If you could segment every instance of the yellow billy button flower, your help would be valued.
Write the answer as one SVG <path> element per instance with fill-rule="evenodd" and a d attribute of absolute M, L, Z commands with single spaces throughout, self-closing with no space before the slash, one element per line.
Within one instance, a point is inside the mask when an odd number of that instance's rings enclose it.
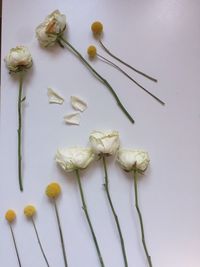
<path fill-rule="evenodd" d="M 21 263 L 20 259 L 17 245 L 13 229 L 12 224 L 16 218 L 16 214 L 14 210 L 10 209 L 5 213 L 5 218 L 9 224 L 10 229 L 11 233 L 14 246 L 17 257 L 18 263 L 20 267 L 22 266 Z"/>
<path fill-rule="evenodd" d="M 55 212 L 56 217 L 59 231 L 60 238 L 62 249 L 63 256 L 64 262 L 64 266 L 67 267 L 68 267 L 67 258 L 65 247 L 64 239 L 62 229 L 61 224 L 58 207 L 57 206 L 56 199 L 61 193 L 61 188 L 59 184 L 55 182 L 51 182 L 46 188 L 46 190 L 45 192 L 48 198 L 54 201 L 52 201 L 52 202 L 54 206 Z"/>
<path fill-rule="evenodd" d="M 45 192 L 47 196 L 51 199 L 55 199 L 56 198 L 60 195 L 61 191 L 61 188 L 59 184 L 55 182 L 52 183 L 51 183 L 46 187 L 46 191 Z"/>
<path fill-rule="evenodd" d="M 7 211 L 5 215 L 5 219 L 10 223 L 11 223 L 16 219 L 16 215 L 15 211 L 10 209 L 10 210 Z"/>
<path fill-rule="evenodd" d="M 36 211 L 36 208 L 32 205 L 27 205 L 24 209 L 24 214 L 27 218 L 31 218 L 35 215 Z"/>
<path fill-rule="evenodd" d="M 92 31 L 94 35 L 101 35 L 101 34 L 103 30 L 103 25 L 100 21 L 96 21 L 92 23 L 91 28 Z"/>
<path fill-rule="evenodd" d="M 94 45 L 90 45 L 87 50 L 88 56 L 91 58 L 95 58 L 97 54 L 97 50 L 95 46 Z"/>

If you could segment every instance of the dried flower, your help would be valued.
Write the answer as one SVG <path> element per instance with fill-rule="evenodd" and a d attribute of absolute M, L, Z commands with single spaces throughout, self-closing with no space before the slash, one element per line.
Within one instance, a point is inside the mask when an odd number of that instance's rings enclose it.
<path fill-rule="evenodd" d="M 92 23 L 91 28 L 92 31 L 94 35 L 101 35 L 101 34 L 103 30 L 103 25 L 100 21 L 96 21 Z"/>
<path fill-rule="evenodd" d="M 59 231 L 60 238 L 62 249 L 63 256 L 65 267 L 68 267 L 67 260 L 67 258 L 65 248 L 64 239 L 62 231 L 61 223 L 58 208 L 56 202 L 57 197 L 61 194 L 61 188 L 59 184 L 55 182 L 51 183 L 46 187 L 46 188 L 45 192 L 47 196 L 51 199 L 54 206 L 55 212 L 56 217 Z"/>
<path fill-rule="evenodd" d="M 56 158 L 55 156 L 56 161 L 66 172 L 70 172 L 74 171 L 78 169 L 85 169 L 94 159 L 94 153 L 93 153 L 91 148 L 72 147 L 72 148 L 57 149 Z"/>
<path fill-rule="evenodd" d="M 23 191 L 22 174 L 22 139 L 22 104 L 25 100 L 26 98 L 22 93 L 22 88 L 24 75 L 25 71 L 31 67 L 32 65 L 32 58 L 30 53 L 27 47 L 21 46 L 17 46 L 16 48 L 12 48 L 7 56 L 6 55 L 5 61 L 7 68 L 8 68 L 10 73 L 18 73 L 19 75 L 19 83 L 18 104 L 18 131 L 17 129 L 18 137 L 18 167 L 18 177 L 20 190 Z"/>
<path fill-rule="evenodd" d="M 90 135 L 89 139 L 93 150 L 96 154 L 100 155 L 103 154 L 107 156 L 109 156 L 115 154 L 119 148 L 120 143 L 119 138 L 119 133 L 116 131 L 93 131 Z"/>
<path fill-rule="evenodd" d="M 61 188 L 59 184 L 55 182 L 52 182 L 54 183 L 50 183 L 46 188 L 46 192 L 45 190 L 47 196 L 51 199 L 54 199 L 58 197 L 61 193 Z"/>
<path fill-rule="evenodd" d="M 80 195 L 81 197 L 83 210 L 86 216 L 87 221 L 90 228 L 93 239 L 96 249 L 101 266 L 101 267 L 105 267 L 103 260 L 97 240 L 87 208 L 87 206 L 82 186 L 80 177 L 79 170 L 87 168 L 87 167 L 94 159 L 94 153 L 93 153 L 91 148 L 87 148 L 73 147 L 74 148 L 63 149 L 59 149 L 56 154 L 55 159 L 62 169 L 63 169 L 67 172 L 71 172 L 73 171 L 75 172 L 79 188 Z"/>
<path fill-rule="evenodd" d="M 142 150 L 131 150 L 123 149 L 118 152 L 118 157 L 117 159 L 120 165 L 125 171 L 134 173 L 133 174 L 134 181 L 135 201 L 135 207 L 137 212 L 140 225 L 141 237 L 144 250 L 148 263 L 149 267 L 153 267 L 151 259 L 151 256 L 149 255 L 145 239 L 144 226 L 142 215 L 141 211 L 140 210 L 138 198 L 138 190 L 137 186 L 138 178 L 138 173 L 144 173 L 147 168 L 149 164 L 150 159 L 149 158 L 148 153 Z"/>

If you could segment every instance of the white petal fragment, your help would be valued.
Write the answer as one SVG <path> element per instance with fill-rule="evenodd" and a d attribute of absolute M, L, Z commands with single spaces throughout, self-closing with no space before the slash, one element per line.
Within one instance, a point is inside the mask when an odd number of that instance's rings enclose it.
<path fill-rule="evenodd" d="M 79 125 L 80 123 L 80 114 L 78 113 L 73 113 L 69 114 L 64 117 L 64 121 L 68 124 L 75 125 Z"/>
<path fill-rule="evenodd" d="M 49 88 L 48 87 L 48 92 L 47 94 L 49 99 L 49 103 L 62 104 L 63 104 L 64 100 L 63 98 L 56 93 L 53 89 Z"/>
<path fill-rule="evenodd" d="M 85 102 L 81 99 L 75 96 L 71 96 L 71 103 L 72 107 L 76 110 L 78 110 L 82 112 L 87 108 L 87 103 Z"/>

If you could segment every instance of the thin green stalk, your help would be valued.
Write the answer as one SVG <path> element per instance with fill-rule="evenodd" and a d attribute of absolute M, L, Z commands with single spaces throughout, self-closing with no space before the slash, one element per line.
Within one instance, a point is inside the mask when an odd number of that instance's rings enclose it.
<path fill-rule="evenodd" d="M 64 241 L 62 230 L 61 225 L 59 214 L 56 202 L 56 200 L 54 200 L 54 205 L 56 216 L 59 229 L 60 238 L 61 242 L 63 255 L 65 267 L 68 267 L 66 252 Z"/>
<path fill-rule="evenodd" d="M 149 79 L 154 82 L 157 82 L 157 79 L 154 78 L 135 68 L 130 65 L 116 56 L 110 52 L 102 42 L 100 39 L 99 42 L 104 50 L 112 57 L 118 61 L 131 69 L 141 75 Z"/>
<path fill-rule="evenodd" d="M 46 263 L 48 267 L 50 267 L 50 265 L 49 264 L 46 256 L 41 243 L 37 229 L 33 218 L 31 218 L 32 223 L 36 234 L 37 240 L 43 256 Z"/>
<path fill-rule="evenodd" d="M 101 60 L 117 69 L 118 70 L 122 73 L 132 81 L 139 87 L 152 97 L 160 103 L 160 104 L 165 105 L 165 103 L 161 100 L 146 89 L 135 80 L 122 69 L 114 63 L 109 60 L 106 58 L 98 54 L 97 55 Z"/>
<path fill-rule="evenodd" d="M 148 261 L 149 267 L 153 267 L 151 260 L 151 257 L 148 252 L 145 239 L 144 228 L 142 216 L 139 206 L 138 202 L 138 198 L 137 181 L 137 170 L 134 170 L 134 182 L 135 198 L 135 205 L 138 215 L 140 224 L 142 240 L 144 250 Z"/>
<path fill-rule="evenodd" d="M 79 189 L 81 197 L 83 207 L 82 207 L 85 213 L 87 221 L 89 225 L 92 235 L 93 239 L 96 249 L 101 266 L 101 267 L 105 267 L 101 253 L 99 247 L 96 236 L 94 232 L 93 228 L 88 212 L 83 191 L 80 177 L 79 172 L 78 170 L 74 171 L 76 172 L 77 182 L 78 180 Z"/>
<path fill-rule="evenodd" d="M 14 244 L 15 249 L 18 261 L 19 266 L 21 267 L 22 266 L 21 263 L 18 250 L 15 238 L 13 230 L 11 224 L 9 224 L 12 237 Z"/>
<path fill-rule="evenodd" d="M 114 208 L 111 198 L 109 190 L 109 185 L 107 169 L 105 156 L 102 156 L 104 170 L 105 176 L 105 182 L 104 186 L 107 196 L 112 212 L 116 223 L 120 239 L 122 252 L 123 256 L 124 262 L 125 267 L 128 267 L 128 263 L 126 253 L 124 242 L 124 241 L 120 225 L 119 220 Z"/>
<path fill-rule="evenodd" d="M 77 50 L 66 40 L 65 40 L 63 36 L 60 36 L 58 40 L 60 40 L 64 42 L 67 46 L 69 48 L 73 51 L 86 66 L 103 84 L 109 89 L 111 93 L 114 97 L 118 105 L 123 112 L 132 123 L 134 123 L 134 120 L 123 105 L 120 100 L 118 96 L 115 92 L 114 90 L 108 82 L 91 66 Z"/>
<path fill-rule="evenodd" d="M 19 85 L 18 102 L 18 131 L 17 129 L 18 135 L 18 176 L 20 191 L 23 191 L 22 173 L 22 147 L 21 143 L 22 127 L 22 120 L 21 115 L 22 117 L 21 105 L 25 98 L 22 99 L 22 90 L 23 78 L 23 74 L 22 71 L 19 75 Z"/>

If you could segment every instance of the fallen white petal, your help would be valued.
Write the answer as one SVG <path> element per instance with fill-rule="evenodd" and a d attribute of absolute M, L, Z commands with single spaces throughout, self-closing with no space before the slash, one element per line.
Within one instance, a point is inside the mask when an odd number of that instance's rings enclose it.
<path fill-rule="evenodd" d="M 82 112 L 87 108 L 87 103 L 85 102 L 81 99 L 75 96 L 71 96 L 71 103 L 72 107 L 76 110 L 78 110 Z"/>
<path fill-rule="evenodd" d="M 64 100 L 63 98 L 56 93 L 53 89 L 49 88 L 48 89 L 48 94 L 47 92 L 49 99 L 49 103 L 63 104 Z"/>
<path fill-rule="evenodd" d="M 67 124 L 78 125 L 80 124 L 80 114 L 78 113 L 73 113 L 66 115 L 64 118 L 64 120 Z"/>

